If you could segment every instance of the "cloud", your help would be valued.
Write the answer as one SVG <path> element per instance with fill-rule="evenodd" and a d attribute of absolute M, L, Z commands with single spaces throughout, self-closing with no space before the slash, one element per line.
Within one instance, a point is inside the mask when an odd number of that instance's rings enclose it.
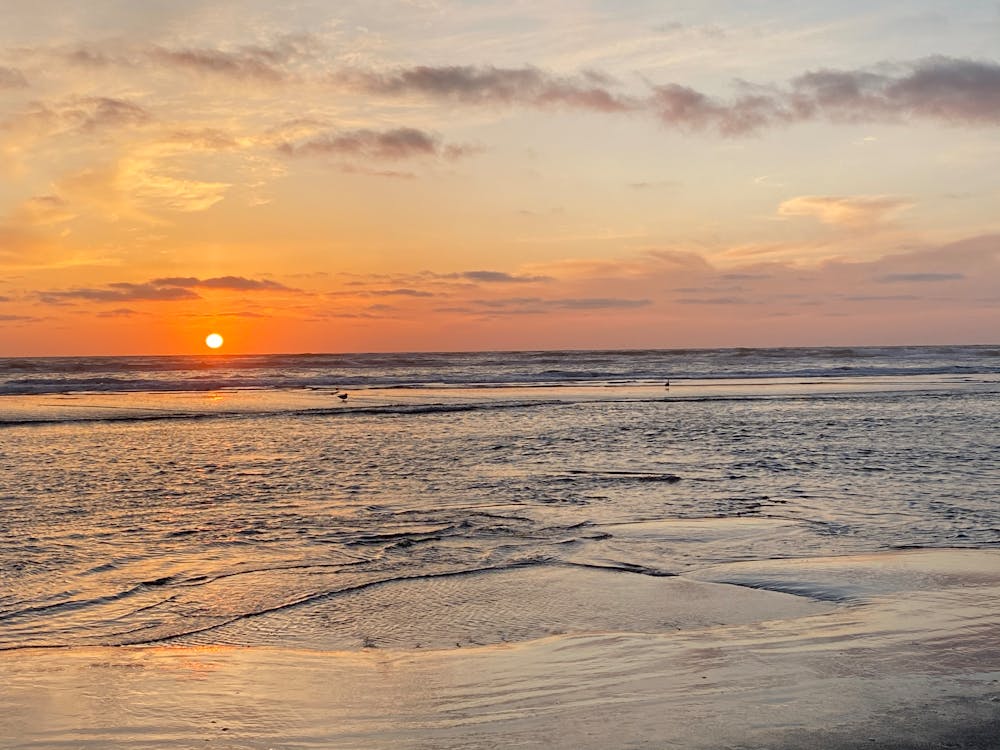
<path fill-rule="evenodd" d="M 28 199 L 15 209 L 11 217 L 14 222 L 30 225 L 45 225 L 65 222 L 76 218 L 76 213 L 72 211 L 67 201 L 58 195 L 42 195 L 32 197 Z"/>
<path fill-rule="evenodd" d="M 6 67 L 0 67 L 0 89 L 25 88 L 28 84 L 27 80 L 21 71 L 14 68 Z"/>
<path fill-rule="evenodd" d="M 33 102 L 24 110 L 0 122 L 0 129 L 8 131 L 19 131 L 34 138 L 68 132 L 80 132 L 89 133 L 138 127 L 154 121 L 151 113 L 141 106 L 126 99 L 102 96 L 70 97 L 51 102 Z"/>
<path fill-rule="evenodd" d="M 454 158 L 465 154 L 463 148 L 443 144 L 438 136 L 419 129 L 405 127 L 381 131 L 361 129 L 324 133 L 292 142 L 287 141 L 278 144 L 278 150 L 289 156 L 338 156 L 352 158 L 366 158 L 388 160 L 399 160 L 424 156 Z"/>
<path fill-rule="evenodd" d="M 39 318 L 28 316 L 12 314 L 0 314 L 0 321 L 5 322 L 31 322 L 40 320 Z"/>
<path fill-rule="evenodd" d="M 906 73 L 895 77 L 862 71 L 824 70 L 805 74 L 792 82 L 799 109 L 804 112 L 819 111 L 830 117 L 848 119 L 863 119 L 915 115 L 958 122 L 993 124 L 1000 122 L 1000 63 L 968 60 L 936 56 L 907 64 Z"/>
<path fill-rule="evenodd" d="M 628 187 L 635 190 L 647 190 L 662 189 L 666 188 L 670 189 L 680 187 L 680 182 L 669 180 L 661 180 L 659 181 L 648 181 L 632 182 L 627 184 Z"/>
<path fill-rule="evenodd" d="M 592 310 L 629 309 L 644 307 L 652 304 L 650 299 L 637 299 L 598 297 L 545 299 L 536 297 L 514 297 L 483 300 L 475 300 L 472 304 L 498 311 L 504 311 L 508 313 L 540 313 L 546 310 L 558 309 L 583 311 Z M 460 308 L 464 310 L 469 308 Z"/>
<path fill-rule="evenodd" d="M 79 120 L 81 129 L 90 130 L 128 127 L 146 124 L 153 119 L 150 113 L 144 108 L 132 102 L 123 99 L 108 97 L 85 97 L 77 101 L 76 109 L 72 109 L 68 112 Z"/>
<path fill-rule="evenodd" d="M 664 125 L 689 130 L 715 130 L 724 135 L 745 135 L 770 126 L 813 120 L 879 122 L 918 118 L 942 120 L 951 124 L 982 125 L 1000 124 L 1000 64 L 993 61 L 981 61 L 935 56 L 892 66 L 896 74 L 866 70 L 825 69 L 807 72 L 792 79 L 784 89 L 740 82 L 740 94 L 728 101 L 719 100 L 692 88 L 676 83 L 654 86 L 648 105 Z"/>
<path fill-rule="evenodd" d="M 244 80 L 259 82 L 277 83 L 286 79 L 286 73 L 276 65 L 282 61 L 274 54 L 263 48 L 245 48 L 232 52 L 215 49 L 201 48 L 171 49 L 157 46 L 148 53 L 151 59 L 162 64 L 179 67 L 201 74 L 211 74 Z"/>
<path fill-rule="evenodd" d="M 204 279 L 193 277 L 168 277 L 153 279 L 145 283 L 115 282 L 107 284 L 105 289 L 83 288 L 40 292 L 39 297 L 48 304 L 62 304 L 71 300 L 80 300 L 100 302 L 149 301 L 177 301 L 202 299 L 194 288 L 233 291 L 276 291 L 291 292 L 298 291 L 269 280 L 257 280 L 234 276 L 224 276 Z"/>
<path fill-rule="evenodd" d="M 685 305 L 741 305 L 749 303 L 747 299 L 738 297 L 722 297 L 698 298 L 682 298 L 675 300 L 677 303 Z"/>
<path fill-rule="evenodd" d="M 209 151 L 223 151 L 237 148 L 240 144 L 239 140 L 233 135 L 223 130 L 216 128 L 201 128 L 199 129 L 177 129 L 167 135 L 164 139 L 164 143 L 175 144 L 183 148 L 190 149 L 194 148 Z"/>
<path fill-rule="evenodd" d="M 131 317 L 143 314 L 130 308 L 116 308 L 116 309 L 98 312 L 96 317 L 107 318 L 112 318 Z"/>
<path fill-rule="evenodd" d="M 137 284 L 122 282 L 110 283 L 105 289 L 82 288 L 60 291 L 48 291 L 40 294 L 42 301 L 51 304 L 59 304 L 72 300 L 80 300 L 98 302 L 152 301 L 173 301 L 201 299 L 199 295 L 187 289 L 176 287 L 161 287 L 151 283 Z"/>
<path fill-rule="evenodd" d="M 146 45 L 124 44 L 112 41 L 84 44 L 56 51 L 61 59 L 71 64 L 88 67 L 100 67 L 115 66 L 129 68 L 153 66 L 158 69 L 177 69 L 200 75 L 213 76 L 241 82 L 277 84 L 291 80 L 293 76 L 290 66 L 294 62 L 309 57 L 316 48 L 315 40 L 309 34 L 294 34 L 283 36 L 269 44 L 259 45 L 243 45 L 232 48 L 202 47 L 171 47 L 160 45 Z"/>
<path fill-rule="evenodd" d="M 558 308 L 574 310 L 593 310 L 626 309 L 645 307 L 653 303 L 648 299 L 626 299 L 599 297 L 597 298 L 570 298 L 546 301 L 546 305 Z"/>
<path fill-rule="evenodd" d="M 908 201 L 888 196 L 799 196 L 782 202 L 777 210 L 781 216 L 811 216 L 826 224 L 842 226 L 856 229 L 863 228 L 871 228 L 882 224 L 890 215 L 914 205 Z"/>
<path fill-rule="evenodd" d="M 882 283 L 931 283 L 961 280 L 965 278 L 965 275 L 961 273 L 895 273 L 876 277 L 875 281 Z"/>
<path fill-rule="evenodd" d="M 898 301 L 910 301 L 922 299 L 915 295 L 852 295 L 844 297 L 845 300 L 859 302 L 875 302 Z"/>
<path fill-rule="evenodd" d="M 466 271 L 452 276 L 482 283 L 529 283 L 551 281 L 553 277 L 537 275 L 515 275 L 503 272 L 484 270 L 479 270 L 475 271 Z"/>
<path fill-rule="evenodd" d="M 242 291 L 296 291 L 284 285 L 270 280 L 257 280 L 234 276 L 225 276 L 203 279 L 192 277 L 167 277 L 155 279 L 148 283 L 156 286 L 186 288 L 220 289 Z"/>
<path fill-rule="evenodd" d="M 750 133 L 774 122 L 788 122 L 791 118 L 780 98 L 764 94 L 744 95 L 729 103 L 721 103 L 690 87 L 674 83 L 654 87 L 654 93 L 650 101 L 650 107 L 663 124 L 689 130 L 717 129 L 722 135 L 740 135 Z"/>
<path fill-rule="evenodd" d="M 350 89 L 369 94 L 388 96 L 416 95 L 466 104 L 525 105 L 540 107 L 562 107 L 607 112 L 619 112 L 635 109 L 638 103 L 614 93 L 608 87 L 609 80 L 600 74 L 588 73 L 573 77 L 558 77 L 533 67 L 513 68 L 499 68 L 491 66 L 415 66 L 382 73 L 346 69 L 334 75 L 334 81 Z"/>
<path fill-rule="evenodd" d="M 372 290 L 365 293 L 377 296 L 393 296 L 416 297 L 431 297 L 436 296 L 432 293 L 427 291 L 410 288 L 395 288 L 397 289 L 379 290 Z"/>
<path fill-rule="evenodd" d="M 763 273 L 752 273 L 734 272 L 721 274 L 720 278 L 725 280 L 734 281 L 744 281 L 766 279 L 771 277 L 771 274 Z"/>

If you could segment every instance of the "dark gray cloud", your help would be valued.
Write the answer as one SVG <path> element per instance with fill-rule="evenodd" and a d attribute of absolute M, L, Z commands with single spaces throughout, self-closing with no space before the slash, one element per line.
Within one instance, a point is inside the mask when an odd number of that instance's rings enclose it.
<path fill-rule="evenodd" d="M 115 308 L 117 309 L 102 311 L 97 313 L 97 317 L 106 318 L 111 318 L 130 317 L 143 314 L 130 308 Z"/>
<path fill-rule="evenodd" d="M 965 275 L 961 273 L 894 273 L 877 277 L 875 280 L 881 283 L 908 283 L 912 282 L 923 283 L 930 283 L 960 280 L 964 279 Z"/>
<path fill-rule="evenodd" d="M 336 156 L 352 158 L 370 158 L 388 160 L 398 160 L 423 156 L 434 156 L 453 157 L 462 155 L 461 147 L 445 146 L 436 135 L 414 128 L 397 128 L 383 131 L 360 129 L 321 134 L 293 142 L 282 142 L 277 149 L 288 156 Z"/>
<path fill-rule="evenodd" d="M 23 88 L 28 85 L 27 79 L 22 72 L 14 68 L 0 66 L 0 89 L 6 89 Z"/>
<path fill-rule="evenodd" d="M 726 135 L 748 134 L 769 126 L 811 120 L 854 121 L 860 122 L 891 121 L 919 117 L 971 125 L 1000 124 L 1000 66 L 997 62 L 939 57 L 932 57 L 892 66 L 891 72 L 826 69 L 808 72 L 791 80 L 785 89 L 741 83 L 739 95 L 728 101 L 718 100 L 694 89 L 675 83 L 655 86 L 649 105 L 665 125 L 689 130 L 712 129 Z"/>
<path fill-rule="evenodd" d="M 406 96 L 417 95 L 463 103 L 513 105 L 550 106 L 613 112 L 635 109 L 638 103 L 610 91 L 608 78 L 594 72 L 572 77 L 558 77 L 533 67 L 513 68 L 499 68 L 491 66 L 416 66 L 385 73 L 351 70 L 335 74 L 334 79 L 338 84 L 369 94 Z"/>
<path fill-rule="evenodd" d="M 82 288 L 41 292 L 38 296 L 47 304 L 64 304 L 73 300 L 102 302 L 151 301 L 177 301 L 202 299 L 194 288 L 236 291 L 298 291 L 273 281 L 249 279 L 235 276 L 225 276 L 203 279 L 192 277 L 167 277 L 154 279 L 144 283 L 118 282 L 109 283 L 105 288 Z"/>
<path fill-rule="evenodd" d="M 905 72 L 896 76 L 857 71 L 826 70 L 808 73 L 792 82 L 798 107 L 808 114 L 814 109 L 824 112 L 827 116 L 848 119 L 864 119 L 913 115 L 969 123 L 995 123 L 1000 121 L 1000 64 L 990 61 L 978 61 L 939 57 L 931 57 L 909 64 Z"/>
<path fill-rule="evenodd" d="M 473 281 L 485 283 L 530 283 L 551 281 L 553 277 L 545 276 L 521 275 L 515 275 L 504 272 L 485 270 L 475 270 L 458 273 L 455 277 L 467 279 Z"/>
<path fill-rule="evenodd" d="M 651 108 L 664 124 L 690 130 L 714 129 L 725 135 L 739 135 L 749 133 L 776 122 L 787 122 L 795 118 L 788 110 L 787 105 L 779 95 L 763 94 L 745 94 L 730 102 L 720 102 L 692 88 L 678 84 L 667 84 L 654 87 L 654 93 L 650 101 Z"/>
<path fill-rule="evenodd" d="M 187 289 L 176 287 L 163 287 L 148 283 L 140 284 L 116 282 L 103 289 L 87 288 L 44 292 L 39 295 L 42 301 L 51 304 L 59 304 L 74 300 L 98 302 L 154 301 L 174 301 L 200 299 L 200 295 Z"/>
<path fill-rule="evenodd" d="M 295 291 L 285 285 L 269 280 L 258 280 L 235 276 L 225 276 L 202 279 L 191 277 L 167 277 L 155 279 L 148 283 L 156 286 L 169 287 L 219 289 L 242 291 Z"/>
<path fill-rule="evenodd" d="M 11 314 L 0 314 L 0 321 L 7 322 L 30 322 L 39 320 L 41 319 L 35 317 Z"/>
<path fill-rule="evenodd" d="M 372 290 L 366 293 L 377 296 L 401 296 L 426 298 L 435 296 L 433 293 L 426 291 L 410 288 L 395 288 L 397 289 L 379 290 Z"/>

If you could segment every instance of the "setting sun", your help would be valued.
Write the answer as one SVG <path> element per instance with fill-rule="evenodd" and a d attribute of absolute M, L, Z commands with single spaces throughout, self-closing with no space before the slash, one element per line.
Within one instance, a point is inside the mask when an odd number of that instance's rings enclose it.
<path fill-rule="evenodd" d="M 213 333 L 206 336 L 205 342 L 208 347 L 212 349 L 218 349 L 223 345 L 224 341 L 223 337 L 217 333 Z"/>

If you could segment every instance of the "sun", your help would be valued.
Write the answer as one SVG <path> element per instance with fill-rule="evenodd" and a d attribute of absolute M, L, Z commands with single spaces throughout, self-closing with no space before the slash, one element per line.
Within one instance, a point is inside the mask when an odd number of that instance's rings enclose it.
<path fill-rule="evenodd" d="M 224 341 L 223 337 L 217 333 L 211 333 L 206 337 L 205 342 L 208 347 L 212 349 L 219 349 L 223 345 Z"/>

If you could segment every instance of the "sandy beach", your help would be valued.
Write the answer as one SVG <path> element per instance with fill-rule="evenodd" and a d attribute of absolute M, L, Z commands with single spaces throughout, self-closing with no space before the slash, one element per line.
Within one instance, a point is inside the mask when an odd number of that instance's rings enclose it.
<path fill-rule="evenodd" d="M 434 591 L 432 578 L 359 590 L 370 636 L 368 647 L 323 649 L 312 648 L 206 645 L 21 650 L 0 653 L 0 737 L 5 748 L 255 748 L 607 748 L 884 748 L 996 748 L 1000 723 L 1000 552 L 978 550 L 935 550 L 713 566 L 691 576 L 655 578 L 631 573 L 544 566 L 458 577 L 446 591 Z M 543 623 L 530 621 L 540 606 L 523 592 L 558 595 Z M 278 640 L 276 615 L 246 624 Z"/>

